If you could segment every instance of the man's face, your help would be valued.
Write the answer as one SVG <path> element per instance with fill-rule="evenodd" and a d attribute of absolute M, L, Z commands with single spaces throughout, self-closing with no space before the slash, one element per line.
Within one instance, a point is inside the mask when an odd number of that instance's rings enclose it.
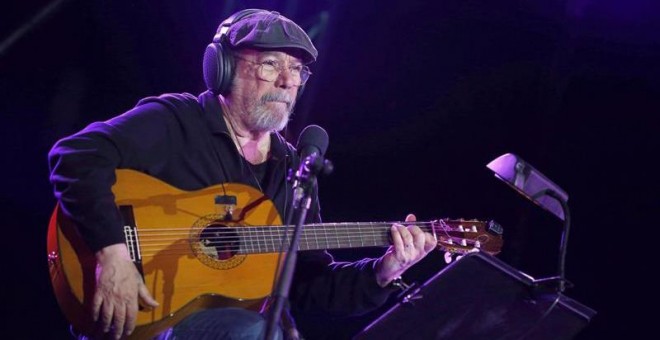
<path fill-rule="evenodd" d="M 227 97 L 230 101 L 234 112 L 248 130 L 261 132 L 282 130 L 287 124 L 296 99 L 297 92 L 300 85 L 300 77 L 290 70 L 301 66 L 301 60 L 284 52 L 274 51 L 241 50 L 236 54 L 236 72 L 230 93 Z M 278 71 L 268 73 L 266 77 L 262 64 L 273 65 L 280 67 Z"/>

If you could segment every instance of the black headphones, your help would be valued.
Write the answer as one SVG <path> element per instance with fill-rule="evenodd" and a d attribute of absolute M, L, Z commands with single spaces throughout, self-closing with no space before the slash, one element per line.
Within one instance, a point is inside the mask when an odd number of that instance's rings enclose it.
<path fill-rule="evenodd" d="M 264 11 L 259 9 L 246 9 L 236 13 L 225 20 L 221 23 L 213 40 L 206 48 L 203 60 L 203 76 L 208 90 L 215 94 L 226 95 L 229 91 L 234 74 L 235 61 L 233 56 L 229 49 L 227 41 L 227 33 L 231 25 L 247 16 L 257 12 Z"/>
<path fill-rule="evenodd" d="M 229 46 L 227 34 L 231 26 L 242 19 L 255 13 L 262 12 L 272 13 L 269 11 L 258 9 L 246 9 L 235 13 L 221 23 L 212 41 L 206 48 L 203 60 L 203 76 L 208 90 L 217 95 L 227 95 L 230 89 L 234 75 L 235 69 L 235 61 Z M 297 98 L 301 96 L 305 85 L 298 87 Z"/>

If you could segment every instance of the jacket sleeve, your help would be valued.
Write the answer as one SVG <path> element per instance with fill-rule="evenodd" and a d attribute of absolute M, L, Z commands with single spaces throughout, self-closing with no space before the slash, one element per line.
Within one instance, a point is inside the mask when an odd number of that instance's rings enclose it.
<path fill-rule="evenodd" d="M 116 168 L 130 168 L 146 172 L 155 171 L 166 164 L 182 139 L 181 122 L 164 103 L 153 100 L 137 106 L 133 109 L 108 121 L 93 123 L 74 135 L 59 140 L 49 152 L 50 180 L 54 187 L 54 193 L 59 202 L 62 212 L 76 224 L 91 251 L 95 252 L 109 245 L 124 242 L 121 217 L 115 204 L 111 187 L 116 182 L 115 173 Z"/>
<path fill-rule="evenodd" d="M 299 258 L 291 294 L 292 309 L 294 313 L 302 313 L 310 315 L 353 316 L 365 314 L 383 305 L 395 288 L 380 287 L 376 282 L 374 267 L 378 259 L 367 258 L 354 262 L 335 262 L 330 254 L 326 252 L 310 252 Z M 326 265 L 317 265 L 323 261 Z"/>
<path fill-rule="evenodd" d="M 379 286 L 376 281 L 374 268 L 379 259 L 367 258 L 354 262 L 335 262 L 333 256 L 326 251 L 308 251 L 300 253 L 290 294 L 293 314 L 340 316 L 353 316 L 365 314 L 385 304 L 388 298 L 395 288 L 384 288 Z M 320 206 L 316 198 L 311 210 L 312 220 L 307 222 L 320 222 Z"/>

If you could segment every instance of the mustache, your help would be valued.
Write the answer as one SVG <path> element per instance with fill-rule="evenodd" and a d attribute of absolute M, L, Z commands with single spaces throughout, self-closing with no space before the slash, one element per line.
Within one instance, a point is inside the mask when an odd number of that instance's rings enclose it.
<path fill-rule="evenodd" d="M 260 100 L 262 104 L 264 104 L 268 102 L 282 102 L 286 103 L 289 108 L 292 104 L 293 100 L 290 96 L 284 93 L 267 93 L 262 96 Z"/>

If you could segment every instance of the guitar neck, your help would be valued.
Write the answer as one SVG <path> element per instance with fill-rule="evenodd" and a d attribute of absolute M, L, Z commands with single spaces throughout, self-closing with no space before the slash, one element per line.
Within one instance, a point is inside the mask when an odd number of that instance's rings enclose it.
<path fill-rule="evenodd" d="M 299 250 L 309 250 L 355 248 L 389 246 L 390 242 L 389 232 L 392 222 L 366 222 L 362 223 L 326 223 L 308 224 L 303 226 L 299 241 Z M 294 226 L 283 226 L 247 227 L 236 230 L 241 240 L 240 253 L 269 253 L 288 249 L 293 236 Z"/>
<path fill-rule="evenodd" d="M 486 222 L 474 220 L 458 220 L 443 219 L 427 222 L 370 222 L 348 223 L 321 223 L 304 225 L 299 240 L 298 250 L 342 249 L 347 248 L 379 247 L 391 245 L 390 230 L 393 223 L 419 226 L 423 231 L 434 235 L 438 248 L 455 253 L 464 253 L 477 249 L 483 250 L 491 254 L 496 254 L 500 252 L 502 245 L 502 229 L 500 225 L 493 221 Z M 232 236 L 226 234 L 219 236 L 218 241 L 229 241 L 229 249 L 238 249 L 238 253 L 246 254 L 255 253 L 271 253 L 289 249 L 295 226 L 265 226 L 237 228 L 229 232 Z"/>

